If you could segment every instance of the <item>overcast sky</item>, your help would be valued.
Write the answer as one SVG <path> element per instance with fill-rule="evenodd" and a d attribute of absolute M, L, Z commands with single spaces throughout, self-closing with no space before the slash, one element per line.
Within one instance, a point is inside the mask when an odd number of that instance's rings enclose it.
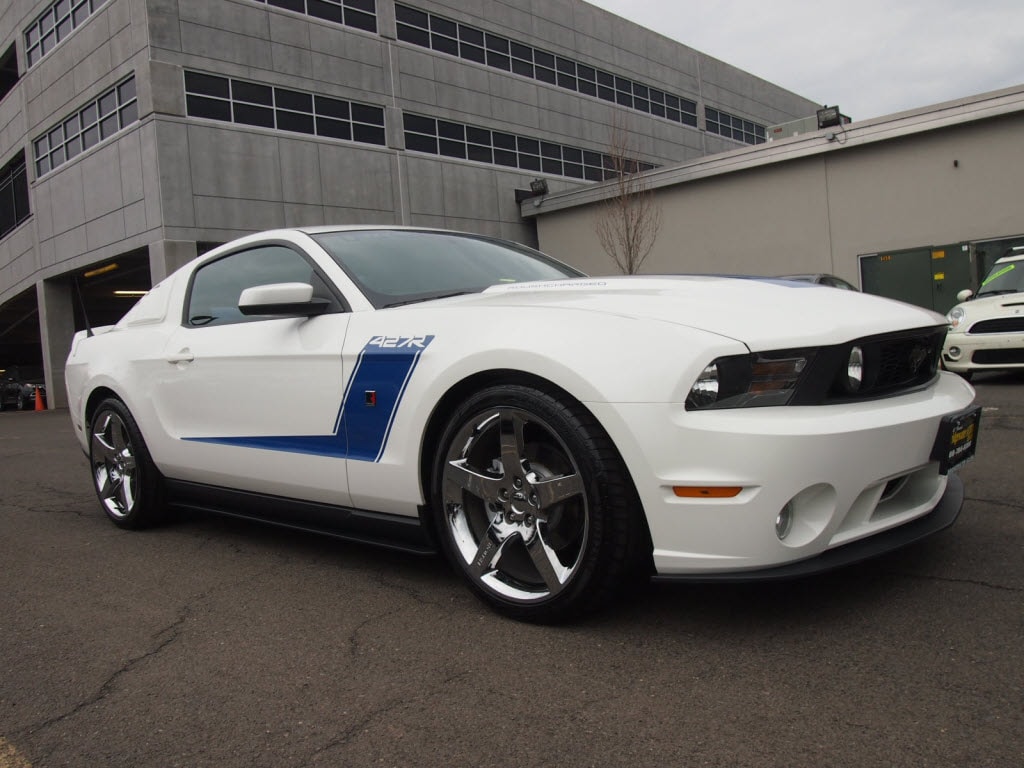
<path fill-rule="evenodd" d="M 592 3 L 817 102 L 838 106 L 856 121 L 1024 83 L 1024 0 L 860 0 L 815 3 L 803 0 L 587 0 Z"/>

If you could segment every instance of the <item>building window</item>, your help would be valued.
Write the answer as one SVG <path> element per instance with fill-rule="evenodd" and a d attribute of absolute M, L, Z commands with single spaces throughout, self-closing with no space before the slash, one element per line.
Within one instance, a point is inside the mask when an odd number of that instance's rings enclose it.
<path fill-rule="evenodd" d="M 188 116 L 197 117 L 343 140 L 385 146 L 384 111 L 382 107 L 337 99 L 310 93 L 191 71 L 185 71 L 186 108 Z"/>
<path fill-rule="evenodd" d="M 55 126 L 33 142 L 34 157 L 37 179 L 55 169 L 121 130 L 138 121 L 139 117 L 134 74 L 105 92 L 101 96 Z"/>
<path fill-rule="evenodd" d="M 0 58 L 0 99 L 4 98 L 14 87 L 19 79 L 18 63 L 17 58 L 16 47 L 13 42 Z"/>
<path fill-rule="evenodd" d="M 20 151 L 17 155 L 0 170 L 0 238 L 4 237 L 30 216 L 28 184 L 24 151 Z"/>
<path fill-rule="evenodd" d="M 544 82 L 554 86 L 591 96 L 632 109 L 693 127 L 697 127 L 697 103 L 692 101 L 561 56 L 408 6 L 396 4 L 397 36 L 399 40 Z"/>
<path fill-rule="evenodd" d="M 535 173 L 541 173 L 594 181 L 601 181 L 615 177 L 613 158 L 606 154 L 508 133 L 406 112 L 403 116 L 406 149 L 442 156 L 508 167 Z M 644 171 L 654 169 L 655 165 L 646 162 L 637 164 L 636 170 Z"/>
<path fill-rule="evenodd" d="M 26 29 L 24 35 L 26 48 L 27 64 L 30 68 L 50 51 L 98 9 L 105 4 L 108 0 L 56 0 Z"/>
<path fill-rule="evenodd" d="M 289 10 L 363 30 L 376 33 L 377 27 L 375 0 L 254 0 L 271 6 Z"/>
<path fill-rule="evenodd" d="M 706 128 L 708 132 L 749 144 L 760 144 L 766 142 L 766 127 L 757 123 L 706 106 L 705 110 Z"/>

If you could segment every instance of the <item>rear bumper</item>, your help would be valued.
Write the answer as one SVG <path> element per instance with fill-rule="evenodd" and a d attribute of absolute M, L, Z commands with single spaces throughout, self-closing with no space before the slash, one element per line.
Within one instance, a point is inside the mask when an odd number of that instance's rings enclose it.
<path fill-rule="evenodd" d="M 659 574 L 652 577 L 655 582 L 718 583 L 727 582 L 731 583 L 784 580 L 809 576 L 844 567 L 900 549 L 949 528 L 958 518 L 964 499 L 963 482 L 956 476 L 950 474 L 945 492 L 938 504 L 930 513 L 890 530 L 826 551 L 815 557 L 778 566 L 747 571 L 718 573 L 676 574 Z"/>

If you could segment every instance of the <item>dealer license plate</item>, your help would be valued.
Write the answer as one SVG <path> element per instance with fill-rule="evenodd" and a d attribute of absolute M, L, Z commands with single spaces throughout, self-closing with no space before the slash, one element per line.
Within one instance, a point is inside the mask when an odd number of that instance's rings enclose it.
<path fill-rule="evenodd" d="M 961 467 L 975 456 L 977 437 L 980 424 L 981 407 L 975 407 L 960 413 L 948 415 L 942 418 L 932 453 L 931 458 L 938 461 L 940 474 L 946 474 Z"/>

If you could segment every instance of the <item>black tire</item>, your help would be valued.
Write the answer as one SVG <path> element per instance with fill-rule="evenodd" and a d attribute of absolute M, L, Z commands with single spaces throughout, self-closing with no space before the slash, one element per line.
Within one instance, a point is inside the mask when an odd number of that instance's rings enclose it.
<path fill-rule="evenodd" d="M 967 371 L 963 372 L 958 373 L 965 381 L 969 382 L 972 380 L 974 373 L 973 371 Z"/>
<path fill-rule="evenodd" d="M 432 504 L 437 530 L 446 555 L 479 597 L 502 614 L 519 620 L 548 623 L 570 620 L 604 606 L 634 581 L 645 562 L 642 550 L 647 540 L 639 500 L 622 460 L 611 441 L 592 415 L 576 402 L 529 387 L 512 385 L 490 387 L 468 398 L 451 417 L 441 439 L 434 467 Z"/>
<path fill-rule="evenodd" d="M 91 419 L 89 437 L 89 458 L 94 487 L 103 509 L 112 522 L 125 529 L 140 529 L 159 523 L 165 516 L 163 478 L 153 463 L 138 426 L 128 409 L 120 400 L 109 398 L 100 403 Z"/>
<path fill-rule="evenodd" d="M 21 411 L 30 410 L 28 405 L 24 394 L 20 394 L 18 398 L 17 406 L 17 410 Z M 34 402 L 33 405 L 34 408 Z"/>

